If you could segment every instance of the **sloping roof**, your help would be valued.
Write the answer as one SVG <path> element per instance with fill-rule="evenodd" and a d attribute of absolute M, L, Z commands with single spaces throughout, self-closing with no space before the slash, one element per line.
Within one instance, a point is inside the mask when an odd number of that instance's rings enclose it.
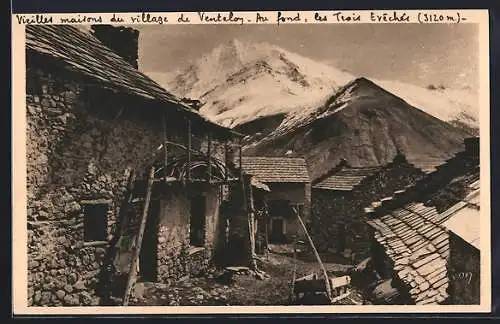
<path fill-rule="evenodd" d="M 122 93 L 130 94 L 165 103 L 174 104 L 169 108 L 188 113 L 192 117 L 203 121 L 212 126 L 227 132 L 231 131 L 204 118 L 198 112 L 164 89 L 150 78 L 136 69 L 129 63 L 110 49 L 102 44 L 96 37 L 73 26 L 67 25 L 27 25 L 26 30 L 26 48 L 40 55 L 54 59 L 64 64 L 65 68 L 82 74 L 94 80 L 104 87 Z"/>
<path fill-rule="evenodd" d="M 258 157 L 242 156 L 242 167 L 245 172 L 255 177 L 260 181 L 266 183 L 300 183 L 309 182 L 310 180 L 305 159 L 301 158 L 283 157 Z"/>
<path fill-rule="evenodd" d="M 404 202 L 408 202 L 408 196 L 412 200 L 424 201 L 427 200 L 432 205 L 436 206 L 442 213 L 443 207 L 447 209 L 453 204 L 460 201 L 460 197 L 456 194 L 456 185 L 464 185 L 469 187 L 469 192 L 474 190 L 474 185 L 478 186 L 480 175 L 480 171 L 479 158 L 478 154 L 469 154 L 465 151 L 456 154 L 452 157 L 412 185 L 405 186 L 403 189 L 395 191 L 391 196 L 369 203 L 372 205 L 365 208 L 365 212 L 370 213 L 377 213 L 377 210 L 384 210 L 384 204 L 390 204 L 395 208 Z M 440 203 L 445 206 L 438 206 L 439 195 L 448 197 Z"/>
<path fill-rule="evenodd" d="M 469 195 L 443 213 L 449 219 L 442 224 L 450 231 L 454 233 L 479 250 L 480 250 L 480 197 L 479 180 L 469 186 L 474 189 Z"/>
<path fill-rule="evenodd" d="M 385 249 L 387 255 L 394 263 L 394 269 L 399 278 L 410 287 L 410 294 L 417 304 L 437 304 L 448 298 L 447 290 L 449 282 L 446 270 L 446 261 L 449 252 L 448 235 L 443 227 L 437 225 L 441 216 L 434 207 L 427 207 L 422 204 L 411 204 L 377 219 L 369 220 L 368 224 L 375 229 L 375 238 Z"/>
<path fill-rule="evenodd" d="M 345 166 L 336 172 L 319 181 L 312 186 L 315 189 L 340 190 L 345 191 L 350 191 L 364 179 L 376 173 L 381 167 L 355 167 Z"/>
<path fill-rule="evenodd" d="M 394 269 L 401 280 L 411 287 L 410 293 L 417 304 L 425 304 L 440 303 L 448 297 L 446 290 L 449 283 L 446 266 L 450 246 L 448 230 L 452 231 L 474 246 L 478 248 L 479 238 L 479 180 L 467 184 L 470 190 L 465 198 L 439 214 L 435 206 L 426 206 L 422 203 L 409 203 L 381 217 L 366 221 L 375 230 L 374 237 L 384 248 L 388 257 L 394 262 Z"/>

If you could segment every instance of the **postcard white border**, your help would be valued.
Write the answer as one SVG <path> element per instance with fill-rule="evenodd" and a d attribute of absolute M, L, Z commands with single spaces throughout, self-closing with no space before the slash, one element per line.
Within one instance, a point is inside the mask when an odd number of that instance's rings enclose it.
<path fill-rule="evenodd" d="M 389 15 L 405 13 L 411 17 L 411 23 L 422 23 L 418 15 L 424 13 L 443 15 L 461 15 L 462 19 L 461 23 L 479 23 L 480 123 L 481 205 L 481 292 L 481 305 L 443 305 L 431 306 L 375 305 L 289 306 L 159 306 L 135 307 L 27 307 L 27 234 L 26 223 L 27 219 L 26 160 L 26 148 L 25 47 L 25 24 L 20 24 L 15 14 L 12 18 L 12 95 L 13 99 L 12 120 L 12 201 L 13 205 L 12 228 L 13 283 L 12 288 L 13 314 L 17 315 L 108 314 L 120 315 L 133 314 L 233 314 L 296 313 L 343 313 L 347 314 L 366 313 L 482 313 L 491 311 L 491 243 L 490 230 L 491 226 L 490 203 L 490 135 L 489 68 L 489 16 L 487 10 L 415 10 L 407 11 L 379 10 L 367 11 L 342 11 L 347 14 L 359 13 L 363 17 L 363 21 L 340 22 L 331 21 L 327 23 L 373 23 L 370 19 L 370 12 Z M 87 14 L 43 14 L 44 17 L 51 16 L 56 25 L 61 17 L 81 17 Z M 306 21 L 285 23 L 326 23 L 314 21 L 314 11 L 301 11 L 302 17 L 308 17 Z M 180 24 L 176 21 L 180 13 L 149 13 L 171 17 L 163 24 Z M 249 20 L 243 23 L 251 23 L 257 12 L 233 12 Z M 104 18 L 104 23 L 109 23 L 112 13 L 99 14 L 94 13 L 86 15 Z M 143 13 L 118 13 L 123 17 L 137 17 Z M 190 23 L 196 23 L 197 12 L 183 13 L 193 19 Z M 275 18 L 278 12 L 260 11 L 264 15 Z M 25 15 L 25 19 L 36 19 L 35 14 Z M 317 11 L 329 15 L 337 10 Z M 298 12 L 282 11 L 291 17 Z M 277 23 L 271 19 L 266 23 Z M 124 24 L 135 24 L 127 20 Z M 212 24 L 217 22 L 204 22 L 204 24 Z M 379 22 L 383 23 L 402 23 L 400 22 Z"/>

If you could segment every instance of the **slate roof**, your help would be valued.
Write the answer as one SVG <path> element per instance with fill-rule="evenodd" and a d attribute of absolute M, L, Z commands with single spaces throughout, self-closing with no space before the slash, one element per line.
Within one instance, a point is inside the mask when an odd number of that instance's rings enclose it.
<path fill-rule="evenodd" d="M 304 158 L 288 157 L 262 157 L 242 156 L 242 169 L 249 174 L 256 177 L 260 181 L 266 183 L 306 183 L 310 181 L 306 162 Z"/>
<path fill-rule="evenodd" d="M 312 186 L 315 189 L 340 190 L 345 191 L 350 191 L 363 180 L 379 171 L 381 167 L 355 167 L 345 166 L 336 172 L 319 181 Z"/>
<path fill-rule="evenodd" d="M 68 70 L 82 74 L 92 79 L 104 87 L 119 92 L 138 96 L 163 103 L 168 103 L 170 109 L 176 109 L 181 112 L 189 114 L 191 118 L 195 118 L 225 132 L 231 132 L 230 130 L 213 123 L 201 116 L 198 112 L 164 89 L 150 78 L 136 69 L 129 63 L 110 49 L 102 44 L 96 37 L 73 26 L 67 25 L 27 25 L 26 30 L 26 45 L 27 51 L 33 51 L 42 56 L 54 59 Z"/>
<path fill-rule="evenodd" d="M 426 206 L 422 203 L 413 203 L 407 204 L 379 218 L 368 220 L 367 223 L 375 230 L 374 237 L 384 248 L 388 257 L 394 262 L 394 269 L 399 278 L 410 287 L 410 294 L 417 304 L 437 304 L 443 302 L 448 296 L 446 290 L 449 284 L 449 280 L 446 265 L 450 250 L 448 229 L 455 232 L 473 245 L 479 242 L 479 209 L 479 181 L 475 181 L 469 185 L 471 192 L 461 201 L 441 213 L 437 212 L 436 208 L 432 206 Z"/>

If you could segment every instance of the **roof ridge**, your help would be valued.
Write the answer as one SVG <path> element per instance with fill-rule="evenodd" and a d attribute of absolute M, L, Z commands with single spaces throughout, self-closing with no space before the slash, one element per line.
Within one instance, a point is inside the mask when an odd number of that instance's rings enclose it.
<path fill-rule="evenodd" d="M 268 183 L 310 183 L 310 177 L 307 163 L 304 157 L 264 156 L 242 156 L 242 167 L 245 172 L 258 178 L 261 182 Z"/>
<path fill-rule="evenodd" d="M 146 74 L 134 67 L 122 57 L 104 44 L 96 37 L 90 33 L 85 32 L 74 26 L 68 25 L 27 25 L 26 30 L 26 46 L 27 50 L 35 52 L 42 57 L 49 57 L 60 62 L 66 67 L 96 81 L 117 91 L 167 104 L 175 105 L 174 109 L 189 114 L 196 119 L 228 134 L 236 134 L 231 129 L 222 126 L 211 121 L 186 104 L 178 97 L 161 86 Z M 109 74 L 111 69 L 113 74 Z"/>

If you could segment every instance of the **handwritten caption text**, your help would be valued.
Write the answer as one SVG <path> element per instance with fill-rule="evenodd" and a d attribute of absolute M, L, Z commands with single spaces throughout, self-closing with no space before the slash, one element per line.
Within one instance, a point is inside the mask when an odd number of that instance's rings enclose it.
<path fill-rule="evenodd" d="M 150 12 L 128 13 L 92 14 L 16 14 L 14 22 L 24 25 L 36 24 L 40 25 L 47 24 L 154 24 L 158 25 L 167 24 L 273 24 L 281 25 L 286 24 L 309 23 L 438 23 L 453 24 L 467 22 L 466 12 L 445 10 L 429 11 L 317 11 L 295 12 L 284 11 L 270 12 L 204 12 L 156 13 Z"/>

